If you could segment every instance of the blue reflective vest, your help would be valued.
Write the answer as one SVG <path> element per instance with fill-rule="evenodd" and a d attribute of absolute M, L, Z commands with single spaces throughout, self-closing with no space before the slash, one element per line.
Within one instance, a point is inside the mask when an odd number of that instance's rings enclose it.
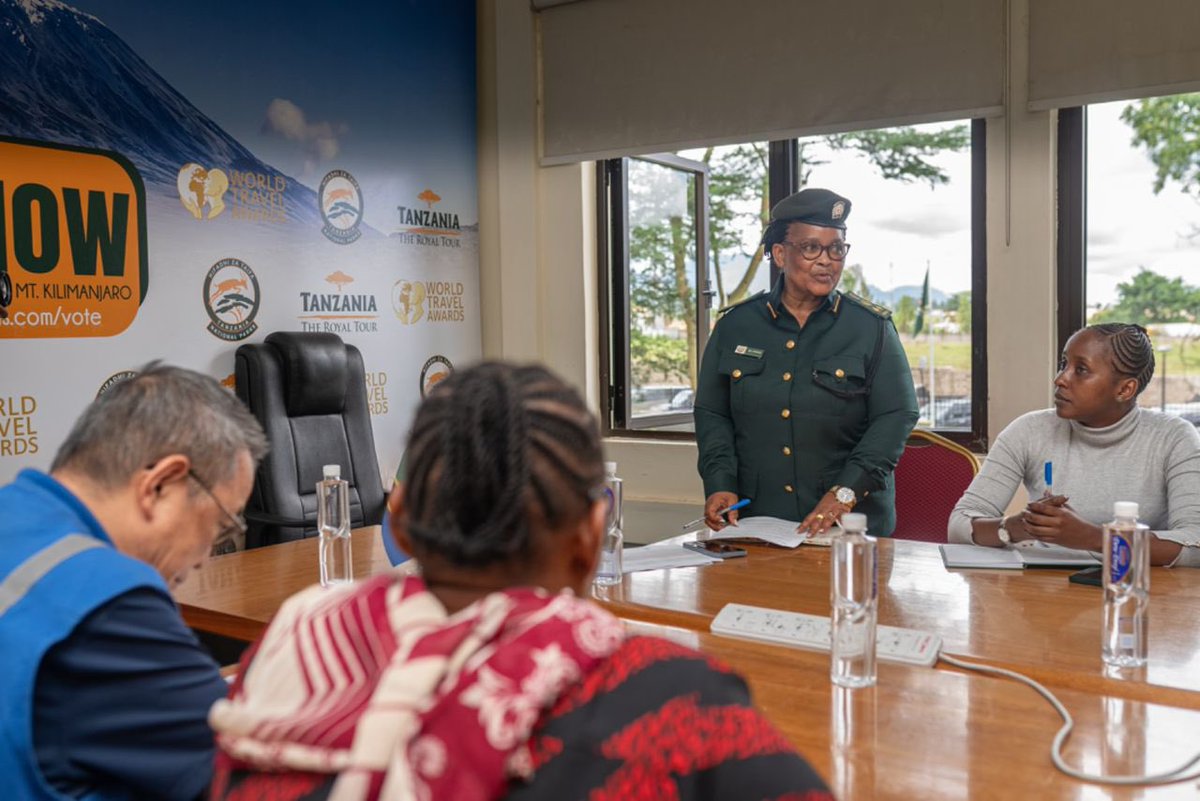
<path fill-rule="evenodd" d="M 0 777 L 4 777 L 5 799 L 68 799 L 47 784 L 37 763 L 33 742 L 33 698 L 39 666 L 47 650 L 65 639 L 90 613 L 129 590 L 145 586 L 168 593 L 165 582 L 150 566 L 116 551 L 98 521 L 75 496 L 50 476 L 26 469 L 10 484 L 0 489 L 0 648 L 4 680 L 0 685 Z M 99 787 L 83 797 L 89 801 L 113 801 L 130 797 L 119 788 Z"/>

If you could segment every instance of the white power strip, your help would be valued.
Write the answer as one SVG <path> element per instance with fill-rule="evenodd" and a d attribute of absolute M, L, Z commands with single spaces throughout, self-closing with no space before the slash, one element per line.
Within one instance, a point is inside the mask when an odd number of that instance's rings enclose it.
<path fill-rule="evenodd" d="M 828 652 L 831 647 L 831 622 L 827 617 L 739 604 L 727 604 L 711 622 L 710 629 L 716 634 L 762 641 L 806 649 Z M 941 638 L 934 634 L 911 629 L 878 625 L 876 639 L 876 656 L 881 660 L 933 667 L 937 660 L 941 647 Z"/>

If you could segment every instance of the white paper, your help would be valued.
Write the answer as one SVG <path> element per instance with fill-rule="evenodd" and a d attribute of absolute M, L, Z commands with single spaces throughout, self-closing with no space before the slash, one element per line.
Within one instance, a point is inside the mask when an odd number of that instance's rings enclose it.
<path fill-rule="evenodd" d="M 1026 547 L 1017 546 L 1016 550 L 1020 553 L 1023 563 L 1027 566 L 1061 566 L 1065 567 L 1076 566 L 1089 566 L 1098 564 L 1102 558 L 1089 551 L 1073 549 L 1039 542 L 1037 545 Z"/>
<path fill-rule="evenodd" d="M 684 548 L 678 545 L 641 546 L 623 549 L 622 564 L 623 573 L 679 567 L 701 566 L 721 561 L 719 557 L 713 557 Z"/>
<path fill-rule="evenodd" d="M 806 536 L 796 533 L 798 522 L 763 516 L 739 519 L 736 526 L 727 526 L 719 532 L 709 532 L 709 539 L 739 538 L 756 538 L 775 545 L 794 549 L 805 541 Z"/>
<path fill-rule="evenodd" d="M 948 544 L 939 546 L 946 568 L 985 568 L 1018 569 L 1025 567 L 1036 567 L 1057 566 L 1066 567 L 1095 565 L 1099 560 L 1091 552 L 1072 549 L 1046 544 L 1024 547 L 997 548 L 967 544 Z"/>
<path fill-rule="evenodd" d="M 949 568 L 981 568 L 1020 569 L 1024 566 L 1020 556 L 1015 549 L 989 547 L 967 544 L 945 544 L 939 546 L 945 566 Z"/>

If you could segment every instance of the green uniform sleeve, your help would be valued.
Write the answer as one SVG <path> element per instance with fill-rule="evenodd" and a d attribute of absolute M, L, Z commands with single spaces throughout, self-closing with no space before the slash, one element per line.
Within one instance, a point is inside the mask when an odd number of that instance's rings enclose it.
<path fill-rule="evenodd" d="M 701 362 L 694 408 L 694 421 L 699 454 L 698 469 L 704 485 L 705 498 L 717 491 L 737 492 L 737 464 L 733 421 L 731 416 L 728 379 L 717 372 L 720 355 L 720 337 L 722 326 L 718 323 L 707 343 Z"/>
<path fill-rule="evenodd" d="M 868 428 L 849 456 L 837 480 L 838 485 L 853 488 L 860 499 L 867 493 L 883 489 L 904 449 L 905 443 L 918 418 L 918 412 L 911 371 L 894 325 L 888 320 L 882 322 L 883 341 L 878 365 L 867 402 Z"/>

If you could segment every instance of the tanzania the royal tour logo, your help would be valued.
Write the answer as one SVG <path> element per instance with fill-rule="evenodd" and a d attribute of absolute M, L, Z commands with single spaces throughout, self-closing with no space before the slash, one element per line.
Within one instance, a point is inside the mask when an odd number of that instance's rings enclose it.
<path fill-rule="evenodd" d="M 261 297 L 257 278 L 252 269 L 244 262 L 235 258 L 226 258 L 219 261 L 210 268 L 204 281 L 203 292 L 204 301 L 210 322 L 206 329 L 215 336 L 226 341 L 239 341 L 252 335 L 258 329 L 254 319 L 259 309 Z"/>
<path fill-rule="evenodd" d="M 285 195 L 288 184 L 287 178 L 277 173 L 270 174 L 234 169 L 207 168 L 198 163 L 190 162 L 181 168 L 177 177 L 177 187 L 182 205 L 198 220 L 211 220 L 222 214 L 227 208 L 226 199 L 233 218 L 254 222 L 287 223 Z"/>
<path fill-rule="evenodd" d="M 458 214 L 450 211 L 434 210 L 434 205 L 441 202 L 442 198 L 430 189 L 426 189 L 416 197 L 426 208 L 402 206 L 398 206 L 399 218 L 399 228 L 393 235 L 405 243 L 446 247 L 460 247 L 461 228 Z"/>
<path fill-rule="evenodd" d="M 424 319 L 430 322 L 465 322 L 465 311 L 463 301 L 465 289 L 463 282 L 430 281 L 420 282 L 402 279 L 395 282 L 391 295 L 393 309 L 396 316 L 404 325 L 414 324 Z"/>
<path fill-rule="evenodd" d="M 303 312 L 299 318 L 302 331 L 330 332 L 339 334 L 360 333 L 376 333 L 378 329 L 378 312 L 376 296 L 372 294 L 348 292 L 343 290 L 356 279 L 339 270 L 325 277 L 326 282 L 336 287 L 337 292 L 315 292 L 301 291 L 300 298 Z"/>
<path fill-rule="evenodd" d="M 387 414 L 389 410 L 389 405 L 386 387 L 388 379 L 387 373 L 383 371 L 367 372 L 365 378 L 368 406 L 370 414 L 378 416 Z"/>
<path fill-rule="evenodd" d="M 38 406 L 36 397 L 29 395 L 19 396 L 0 396 L 0 457 L 25 456 L 38 454 L 38 432 L 34 427 L 34 417 Z"/>
<path fill-rule="evenodd" d="M 0 138 L 0 277 L 9 306 L 0 319 L 0 338 L 49 338 L 114 336 L 127 329 L 137 315 L 148 290 L 148 272 L 145 195 L 141 176 L 122 155 L 103 151 Z"/>
<path fill-rule="evenodd" d="M 361 237 L 360 226 L 363 214 L 363 201 L 361 189 L 351 174 L 343 170 L 334 170 L 326 175 L 321 182 L 318 193 L 318 200 L 324 224 L 322 232 L 327 238 L 338 244 L 350 244 Z"/>
<path fill-rule="evenodd" d="M 420 391 L 422 399 L 439 383 L 448 378 L 454 368 L 449 359 L 441 355 L 435 355 L 426 360 L 422 368 L 420 376 Z"/>
<path fill-rule="evenodd" d="M 117 385 L 136 376 L 137 372 L 129 370 L 124 370 L 115 373 L 108 377 L 100 386 L 97 391 L 96 398 L 101 397 Z"/>

